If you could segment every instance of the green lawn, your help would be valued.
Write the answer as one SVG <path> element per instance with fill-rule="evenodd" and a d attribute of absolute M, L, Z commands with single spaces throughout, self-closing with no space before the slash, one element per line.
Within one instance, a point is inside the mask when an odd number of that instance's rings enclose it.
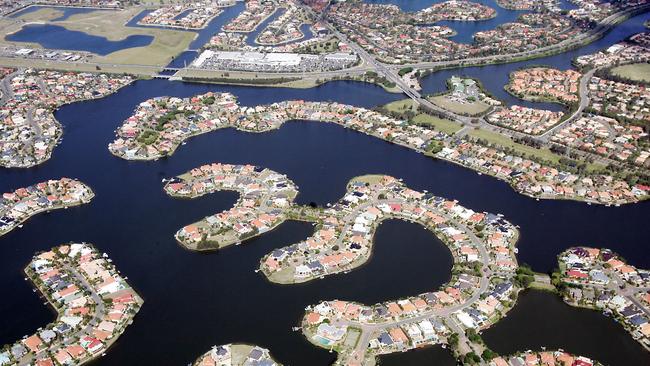
<path fill-rule="evenodd" d="M 445 133 L 451 135 L 462 129 L 462 125 L 456 122 L 450 120 L 444 119 L 426 114 L 420 114 L 413 117 L 413 122 L 417 124 L 424 124 L 433 126 L 435 129 Z"/>
<path fill-rule="evenodd" d="M 546 147 L 539 149 L 512 141 L 509 137 L 489 131 L 478 129 L 479 130 L 474 129 L 468 132 L 468 135 L 476 138 L 480 138 L 486 140 L 491 143 L 506 147 L 512 148 L 520 154 L 532 156 L 549 161 L 553 163 L 559 163 L 561 156 L 553 152 Z M 606 167 L 602 164 L 597 162 L 592 163 L 588 163 L 586 169 L 587 172 L 595 172 L 603 170 Z"/>
<path fill-rule="evenodd" d="M 384 176 L 383 175 L 369 174 L 368 175 L 364 175 L 355 177 L 350 180 L 350 184 L 352 182 L 358 182 L 372 184 L 376 184 L 380 183 Z"/>
<path fill-rule="evenodd" d="M 611 73 L 615 75 L 623 78 L 637 81 L 641 81 L 650 82 L 650 63 L 639 63 L 635 64 L 631 64 L 616 67 L 611 70 Z"/>
<path fill-rule="evenodd" d="M 479 101 L 463 103 L 459 103 L 450 99 L 445 95 L 439 95 L 441 96 L 430 97 L 429 100 L 440 107 L 450 111 L 454 113 L 461 114 L 466 114 L 472 116 L 478 115 L 484 113 L 491 107 L 484 102 Z"/>
<path fill-rule="evenodd" d="M 404 100 L 400 100 L 389 103 L 384 106 L 388 111 L 401 113 L 409 110 L 416 111 L 415 102 L 411 99 L 402 99 Z"/>
<path fill-rule="evenodd" d="M 473 129 L 467 133 L 468 135 L 475 138 L 481 138 L 491 143 L 506 147 L 511 148 L 521 154 L 529 155 L 556 163 L 559 163 L 560 156 L 554 153 L 547 148 L 537 149 L 533 147 L 517 143 L 513 141 L 508 137 L 500 134 L 489 131 L 478 129 Z"/>
<path fill-rule="evenodd" d="M 165 29 L 150 27 L 127 27 L 123 25 L 145 8 L 141 7 L 132 7 L 125 10 L 98 11 L 76 14 L 63 21 L 50 21 L 63 13 L 57 9 L 43 9 L 21 16 L 20 20 L 26 22 L 39 22 L 61 26 L 71 30 L 84 32 L 93 35 L 105 37 L 112 41 L 122 40 L 131 35 L 149 35 L 154 37 L 152 43 L 146 46 L 129 48 L 114 52 L 105 56 L 96 56 L 95 61 L 113 64 L 155 65 L 160 66 L 168 64 L 172 58 L 185 50 L 196 36 L 196 32 Z M 4 32 L 18 30 L 23 23 L 11 27 Z M 23 43 L 31 46 L 31 43 Z M 15 43 L 20 46 L 20 42 Z"/>
<path fill-rule="evenodd" d="M 337 38 L 333 38 L 325 41 L 316 43 L 312 45 L 306 46 L 302 49 L 298 50 L 300 51 L 309 52 L 318 54 L 331 53 L 337 51 L 338 47 L 339 40 Z"/>
<path fill-rule="evenodd" d="M 430 125 L 435 129 L 450 135 L 458 131 L 462 128 L 462 125 L 453 121 L 433 116 L 423 113 L 418 113 L 412 120 L 413 123 L 419 124 Z M 417 109 L 415 103 L 412 99 L 405 99 L 389 103 L 384 106 L 389 112 L 403 113 L 410 110 L 416 113 Z"/>

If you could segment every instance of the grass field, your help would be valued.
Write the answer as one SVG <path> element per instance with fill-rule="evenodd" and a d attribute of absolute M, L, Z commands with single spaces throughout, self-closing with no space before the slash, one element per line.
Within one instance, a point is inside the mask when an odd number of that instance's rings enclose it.
<path fill-rule="evenodd" d="M 509 137 L 489 131 L 478 129 L 474 129 L 468 132 L 468 135 L 475 138 L 480 138 L 494 144 L 498 144 L 498 145 L 511 148 L 520 153 L 533 156 L 556 163 L 559 163 L 560 156 L 552 152 L 547 148 L 538 149 L 512 141 Z"/>
<path fill-rule="evenodd" d="M 638 63 L 636 64 L 632 64 L 615 67 L 610 72 L 615 75 L 623 78 L 632 80 L 650 82 L 650 63 Z"/>
<path fill-rule="evenodd" d="M 458 114 L 474 116 L 479 115 L 487 111 L 491 107 L 488 105 L 480 101 L 476 101 L 472 103 L 460 103 L 452 100 L 443 95 L 432 97 L 428 99 L 435 104 L 454 113 Z"/>
<path fill-rule="evenodd" d="M 58 18 L 64 14 L 62 10 L 54 8 L 43 8 L 23 15 L 19 17 L 22 21 L 29 22 L 43 22 Z"/>
<path fill-rule="evenodd" d="M 431 125 L 435 129 L 450 135 L 458 131 L 462 128 L 461 124 L 445 119 L 440 118 L 423 113 L 418 113 L 412 120 L 413 123 Z M 403 113 L 409 110 L 416 112 L 415 102 L 411 99 L 405 99 L 389 103 L 384 106 L 388 111 L 399 113 Z"/>
<path fill-rule="evenodd" d="M 372 184 L 376 184 L 380 183 L 384 176 L 379 174 L 367 174 L 369 175 L 364 175 L 355 177 L 350 180 L 350 182 L 358 182 Z"/>
<path fill-rule="evenodd" d="M 96 11 L 74 15 L 63 21 L 49 22 L 61 15 L 61 11 L 54 9 L 42 9 L 25 15 L 19 18 L 26 23 L 32 22 L 45 23 L 62 26 L 70 30 L 81 31 L 92 35 L 101 36 L 113 41 L 121 40 L 131 35 L 150 35 L 155 38 L 149 46 L 137 47 L 117 51 L 105 56 L 99 56 L 94 59 L 101 63 L 151 65 L 166 65 L 175 56 L 187 49 L 192 40 L 196 37 L 196 33 L 192 32 L 153 28 L 133 27 L 126 27 L 125 24 L 133 17 L 142 11 L 143 7 L 135 7 L 126 10 L 106 11 Z M 3 28 L 4 35 L 19 30 L 22 25 L 17 23 Z M 25 43 L 16 43 L 20 45 L 25 45 Z M 37 44 L 32 47 L 39 47 Z"/>
<path fill-rule="evenodd" d="M 157 74 L 161 69 L 160 67 L 152 66 L 122 65 L 102 65 L 99 71 L 94 64 L 84 63 L 59 62 L 36 59 L 31 59 L 0 57 L 0 66 L 9 67 L 23 67 L 66 71 L 87 72 L 110 73 L 124 74 L 125 73 L 143 77 L 149 77 L 154 74 Z"/>
<path fill-rule="evenodd" d="M 409 110 L 416 111 L 415 104 L 412 99 L 402 99 L 404 100 L 400 100 L 389 103 L 384 106 L 388 111 L 393 112 L 401 113 L 405 112 Z"/>
<path fill-rule="evenodd" d="M 338 49 L 338 45 L 339 41 L 336 37 L 325 41 L 319 42 L 313 45 L 306 46 L 300 51 L 310 52 L 318 54 L 329 53 L 334 52 Z"/>
<path fill-rule="evenodd" d="M 557 164 L 562 156 L 555 153 L 546 147 L 539 149 L 512 141 L 509 137 L 489 131 L 478 129 L 473 129 L 467 133 L 470 136 L 483 139 L 491 143 L 506 147 L 512 148 L 513 149 L 520 154 L 524 154 L 528 156 L 532 156 L 549 161 L 553 163 Z M 586 172 L 593 172 L 602 171 L 606 166 L 598 162 L 593 163 L 588 163 L 586 167 Z"/>

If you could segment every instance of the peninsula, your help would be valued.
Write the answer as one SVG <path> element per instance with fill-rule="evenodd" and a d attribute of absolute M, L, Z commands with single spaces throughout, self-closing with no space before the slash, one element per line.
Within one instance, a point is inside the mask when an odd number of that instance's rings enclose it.
<path fill-rule="evenodd" d="M 3 193 L 2 198 L 0 198 L 0 236 L 6 234 L 26 221 L 31 217 L 40 213 L 57 209 L 61 209 L 79 205 L 89 203 L 94 196 L 94 194 L 90 187 L 79 181 L 68 178 L 62 178 L 58 180 L 50 180 L 32 185 L 24 188 L 19 188 L 12 192 Z"/>
<path fill-rule="evenodd" d="M 39 365 L 70 364 L 81 365 L 98 357 L 114 343 L 131 323 L 143 302 L 139 295 L 132 289 L 105 254 L 100 253 L 93 245 L 85 243 L 72 243 L 59 246 L 34 256 L 32 260 L 25 269 L 25 273 L 57 313 L 57 320 L 30 336 L 24 338 L 9 346 L 9 351 L 0 352 L 0 358 L 7 358 L 12 365 L 24 366 L 35 364 Z"/>
<path fill-rule="evenodd" d="M 104 74 L 78 73 L 28 69 L 1 69 L 4 77 L 0 82 L 1 97 L 0 102 L 0 167 L 13 167 L 28 168 L 42 163 L 49 159 L 55 146 L 59 143 L 62 133 L 62 127 L 52 113 L 61 106 L 78 101 L 101 98 L 116 91 L 134 80 L 129 76 L 111 76 Z"/>
<path fill-rule="evenodd" d="M 325 221 L 312 237 L 303 242 L 275 251 L 263 259 L 261 268 L 271 281 L 285 283 L 309 281 L 323 276 L 355 269 L 369 259 L 372 248 L 374 230 L 381 220 L 391 217 L 418 222 L 433 232 L 450 250 L 454 258 L 451 281 L 436 291 L 368 306 L 352 302 L 334 300 L 307 307 L 302 323 L 303 334 L 315 345 L 338 351 L 337 365 L 372 365 L 376 355 L 403 351 L 426 345 L 454 343 L 460 355 L 483 352 L 482 346 L 471 342 L 466 335 L 488 327 L 502 317 L 512 306 L 522 285 L 519 280 L 517 262 L 514 253 L 518 232 L 514 226 L 500 216 L 468 209 L 453 201 L 409 189 L 392 176 L 367 176 L 353 179 L 343 200 L 324 212 Z"/>
<path fill-rule="evenodd" d="M 240 197 L 234 207 L 228 210 L 208 217 L 196 223 L 187 226 L 178 231 L 175 236 L 178 242 L 188 249 L 201 250 L 220 249 L 233 244 L 237 244 L 247 239 L 271 230 L 286 220 L 286 209 L 291 206 L 298 192 L 296 186 L 285 176 L 268 169 L 247 165 L 216 164 L 202 166 L 169 181 L 165 186 L 166 193 L 177 198 L 194 198 L 217 191 L 227 190 L 239 192 Z"/>
<path fill-rule="evenodd" d="M 257 365 L 262 366 L 281 366 L 281 364 L 276 362 L 270 355 L 270 353 L 267 349 L 257 346 L 236 343 L 238 344 L 229 344 L 218 346 L 214 346 L 212 349 L 201 356 L 194 362 L 193 366 L 253 366 Z"/>
<path fill-rule="evenodd" d="M 610 250 L 585 247 L 575 247 L 567 250 L 559 255 L 559 270 L 554 275 L 554 279 L 558 285 L 565 302 L 571 305 L 599 310 L 611 316 L 618 322 L 640 343 L 650 351 L 650 270 L 640 269 L 628 264 L 619 256 Z"/>
<path fill-rule="evenodd" d="M 624 180 L 603 174 L 574 171 L 565 171 L 491 146 L 487 146 L 467 136 L 456 138 L 435 129 L 430 125 L 419 125 L 391 117 L 375 111 L 344 104 L 325 102 L 289 101 L 254 107 L 243 107 L 238 105 L 234 95 L 227 93 L 209 93 L 188 98 L 160 97 L 142 102 L 117 131 L 117 139 L 109 144 L 109 149 L 114 155 L 129 160 L 152 160 L 171 155 L 180 144 L 191 137 L 223 128 L 235 128 L 243 131 L 260 133 L 279 128 L 289 120 L 308 120 L 334 123 L 414 150 L 430 156 L 446 160 L 507 181 L 517 191 L 535 198 L 558 199 L 571 199 L 603 204 L 621 204 L 640 201 L 647 198 L 650 193 L 650 187 L 639 184 L 631 185 Z"/>

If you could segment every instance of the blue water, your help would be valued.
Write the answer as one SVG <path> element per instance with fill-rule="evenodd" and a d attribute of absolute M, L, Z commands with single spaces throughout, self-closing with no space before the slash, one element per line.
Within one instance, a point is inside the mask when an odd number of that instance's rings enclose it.
<path fill-rule="evenodd" d="M 449 39 L 456 42 L 469 44 L 473 42 L 473 37 L 476 32 L 491 30 L 502 24 L 510 22 L 515 22 L 519 16 L 526 12 L 505 9 L 500 7 L 495 0 L 474 0 L 473 2 L 479 3 L 495 9 L 497 13 L 495 17 L 487 20 L 477 21 L 443 21 L 435 23 L 436 25 L 447 26 L 454 30 L 457 34 Z M 421 10 L 427 8 L 433 4 L 445 2 L 446 0 L 365 0 L 365 2 L 375 4 L 393 4 L 398 6 L 404 11 L 412 12 Z"/>
<path fill-rule="evenodd" d="M 311 30 L 311 25 L 309 24 L 302 24 L 300 27 L 301 32 L 305 35 L 299 40 L 298 40 L 294 42 L 299 42 L 308 40 L 314 37 L 314 35 L 312 31 Z"/>
<path fill-rule="evenodd" d="M 246 44 L 254 47 L 258 46 L 256 40 L 259 34 L 272 22 L 280 16 L 287 10 L 283 8 L 279 8 L 265 20 L 258 25 L 253 31 L 248 33 L 246 39 Z"/>
<path fill-rule="evenodd" d="M 177 20 L 181 19 L 186 16 L 194 10 L 192 9 L 187 9 L 179 14 L 173 18 L 173 20 Z"/>
<path fill-rule="evenodd" d="M 572 2 L 568 0 L 559 0 L 560 4 L 560 8 L 563 10 L 571 10 L 579 8 L 579 6 Z"/>
<path fill-rule="evenodd" d="M 650 202 L 617 208 L 586 205 L 570 201 L 536 201 L 514 192 L 506 183 L 442 161 L 430 159 L 411 150 L 331 124 L 312 122 L 287 123 L 280 130 L 259 134 L 226 129 L 193 138 L 169 158 L 151 162 L 129 162 L 112 156 L 107 149 L 116 129 L 141 101 L 158 95 L 188 96 L 211 91 L 231 91 L 246 105 L 255 105 L 290 99 L 333 100 L 371 108 L 402 97 L 375 86 L 350 82 L 334 82 L 312 89 L 255 88 L 149 80 L 139 81 L 103 99 L 64 106 L 55 114 L 64 127 L 64 142 L 55 149 L 52 159 L 33 170 L 0 169 L 0 192 L 54 177 L 67 176 L 81 179 L 92 187 L 97 195 L 91 204 L 34 217 L 22 227 L 0 238 L 0 287 L 13 295 L 0 301 L 0 312 L 13 316 L 0 318 L 0 343 L 9 342 L 52 320 L 53 316 L 22 278 L 21 268 L 35 252 L 71 240 L 91 241 L 108 254 L 146 301 L 135 322 L 97 365 L 141 365 L 144 358 L 148 364 L 187 364 L 214 344 L 249 341 L 270 348 L 281 363 L 296 365 L 329 365 L 335 356 L 306 342 L 300 333 L 290 331 L 302 317 L 305 306 L 326 299 L 358 300 L 368 304 L 433 289 L 449 279 L 449 252 L 431 233 L 417 225 L 394 221 L 381 225 L 376 237 L 376 250 L 369 264 L 355 271 L 300 286 L 274 286 L 255 270 L 263 254 L 307 237 L 314 229 L 309 223 L 288 222 L 275 231 L 240 246 L 213 253 L 195 253 L 182 249 L 173 238 L 175 230 L 209 214 L 226 209 L 236 201 L 236 193 L 218 193 L 194 200 L 175 200 L 163 193 L 161 180 L 209 162 L 254 163 L 286 174 L 300 187 L 298 202 L 324 204 L 340 199 L 349 178 L 366 173 L 383 173 L 403 178 L 407 186 L 454 199 L 473 209 L 501 213 L 520 227 L 519 260 L 542 272 L 554 268 L 557 254 L 569 246 L 580 244 L 610 247 L 637 265 L 650 267 L 650 251 L 646 239 L 650 234 L 650 228 L 645 222 L 650 209 Z M 623 351 L 614 347 L 593 349 L 608 365 L 648 365 L 650 357 L 629 337 Z M 582 324 L 606 331 L 605 326 Z"/>
<path fill-rule="evenodd" d="M 645 31 L 644 22 L 650 19 L 650 13 L 645 13 L 632 18 L 615 28 L 598 41 L 577 49 L 553 56 L 525 61 L 506 64 L 452 69 L 438 71 L 420 80 L 424 93 L 438 93 L 446 90 L 446 80 L 455 75 L 463 75 L 479 79 L 483 85 L 491 94 L 504 101 L 509 105 L 516 104 L 536 108 L 542 108 L 556 111 L 563 109 L 561 105 L 550 103 L 541 103 L 524 101 L 509 94 L 503 88 L 508 82 L 510 73 L 518 69 L 538 65 L 544 65 L 563 70 L 572 68 L 571 62 L 575 58 L 582 55 L 593 53 L 625 39 L 636 33 Z"/>
<path fill-rule="evenodd" d="M 154 37 L 147 35 L 131 35 L 122 40 L 116 41 L 111 41 L 104 37 L 91 35 L 83 32 L 70 30 L 60 26 L 45 24 L 30 24 L 24 26 L 17 32 L 6 36 L 5 39 L 9 41 L 22 42 L 31 42 L 40 44 L 44 48 L 82 51 L 86 51 L 102 55 L 106 55 L 113 52 L 129 48 L 147 46 L 153 41 Z"/>
<path fill-rule="evenodd" d="M 510 10 L 499 7 L 495 0 L 475 0 L 474 2 L 483 4 L 496 10 L 497 13 L 495 17 L 490 19 L 478 21 L 442 21 L 435 24 L 449 27 L 457 32 L 457 34 L 449 38 L 455 42 L 469 44 L 475 42 L 473 37 L 475 33 L 492 30 L 502 24 L 516 22 L 520 15 L 526 13 L 525 11 L 518 11 Z"/>
<path fill-rule="evenodd" d="M 232 19 L 238 15 L 245 7 L 244 3 L 237 1 L 234 6 L 224 8 L 221 14 L 210 21 L 206 27 L 197 31 L 190 31 L 197 34 L 195 38 L 192 42 L 189 47 L 190 50 L 195 50 L 199 49 L 208 42 L 213 35 L 221 31 L 223 25 L 227 24 Z M 125 24 L 127 25 L 125 26 L 138 28 L 141 27 L 154 27 L 164 29 L 172 29 L 177 30 L 179 29 L 163 26 L 144 26 L 137 23 L 153 10 L 144 10 L 135 16 Z M 183 30 L 187 32 L 191 30 Z"/>
<path fill-rule="evenodd" d="M 167 66 L 167 67 L 174 68 L 181 68 L 189 65 L 197 56 L 197 51 L 184 51 L 184 52 L 174 58 Z"/>
<path fill-rule="evenodd" d="M 451 262 L 448 249 L 421 226 L 398 221 L 385 222 L 377 230 L 374 253 L 369 263 L 356 271 L 297 286 L 272 285 L 256 272 L 261 257 L 273 249 L 305 239 L 314 231 L 311 223 L 287 222 L 274 231 L 239 246 L 214 253 L 196 253 L 181 249 L 172 236 L 177 229 L 207 215 L 227 209 L 236 201 L 238 195 L 224 191 L 193 200 L 175 200 L 163 193 L 161 180 L 209 162 L 253 163 L 287 174 L 300 188 L 298 202 L 324 204 L 340 199 L 350 178 L 361 174 L 383 173 L 402 178 L 408 186 L 453 199 L 474 210 L 500 213 L 521 228 L 518 259 L 543 273 L 554 269 L 559 252 L 573 245 L 609 247 L 642 268 L 650 268 L 649 227 L 650 202 L 614 207 L 592 206 L 572 201 L 534 200 L 517 193 L 504 182 L 332 124 L 301 121 L 286 123 L 280 130 L 258 134 L 226 129 L 192 138 L 171 157 L 151 162 L 130 162 L 111 156 L 106 147 L 114 138 L 114 131 L 141 101 L 160 95 L 184 97 L 211 91 L 232 91 L 243 105 L 256 105 L 291 99 L 338 101 L 370 108 L 404 97 L 375 86 L 356 82 L 332 82 L 312 89 L 258 88 L 147 80 L 138 81 L 105 98 L 63 106 L 55 115 L 64 127 L 64 138 L 49 161 L 33 169 L 0 169 L 0 193 L 62 175 L 77 178 L 90 185 L 97 195 L 91 204 L 36 216 L 23 226 L 0 238 L 0 289 L 6 294 L 0 302 L 0 318 L 0 344 L 12 342 L 53 320 L 55 316 L 24 280 L 22 270 L 34 253 L 68 241 L 89 241 L 107 253 L 145 300 L 145 304 L 125 333 L 96 365 L 187 365 L 213 345 L 234 342 L 254 343 L 269 348 L 281 363 L 293 365 L 330 365 L 336 355 L 309 344 L 301 334 L 290 329 L 299 324 L 305 306 L 327 299 L 357 300 L 368 304 L 423 292 L 448 281 Z M 650 355 L 619 327 L 598 313 L 566 307 L 553 294 L 526 292 L 510 315 L 485 334 L 488 346 L 504 353 L 550 345 L 585 354 L 612 366 L 648 366 Z M 478 77 L 495 94 L 502 88 L 509 72 L 519 67 L 542 62 L 564 69 L 570 67 L 570 58 L 606 47 L 638 31 L 647 14 L 624 23 L 595 44 L 564 55 L 529 62 L 436 72 L 424 81 L 427 91 L 444 88 L 447 75 L 466 74 Z M 386 364 L 419 365 L 436 362 L 452 364 L 448 354 L 436 347 L 417 352 L 385 357 Z"/>
<path fill-rule="evenodd" d="M 540 351 L 542 346 L 549 350 L 563 349 L 568 352 L 593 358 L 607 365 L 637 365 L 650 364 L 649 353 L 630 343 L 631 337 L 623 328 L 611 318 L 603 316 L 600 312 L 584 309 L 573 308 L 563 302 L 557 295 L 547 292 L 530 290 L 520 295 L 516 306 L 508 315 L 494 326 L 483 332 L 484 339 L 489 347 L 496 352 L 506 355 L 530 349 Z M 614 349 L 622 356 L 612 360 L 608 350 Z"/>

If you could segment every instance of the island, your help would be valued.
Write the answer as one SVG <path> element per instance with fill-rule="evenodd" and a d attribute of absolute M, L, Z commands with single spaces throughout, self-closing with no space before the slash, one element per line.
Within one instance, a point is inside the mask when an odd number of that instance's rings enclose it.
<path fill-rule="evenodd" d="M 237 343 L 235 344 L 229 344 L 218 346 L 214 346 L 212 349 L 201 356 L 193 363 L 193 366 L 281 366 L 281 364 L 275 361 L 271 356 L 269 350 L 258 346 Z"/>
<path fill-rule="evenodd" d="M 271 170 L 250 165 L 236 165 L 215 163 L 196 168 L 167 182 L 165 188 L 166 193 L 175 198 L 194 198 L 217 191 L 227 190 L 239 192 L 240 197 L 234 207 L 226 211 L 207 217 L 200 221 L 180 229 L 175 236 L 178 242 L 188 249 L 201 250 L 220 249 L 233 244 L 237 244 L 247 239 L 264 233 L 273 229 L 286 220 L 287 212 L 298 192 L 296 186 L 285 176 Z"/>
<path fill-rule="evenodd" d="M 336 28 L 364 50 L 378 60 L 387 64 L 402 64 L 449 61 L 499 55 L 510 55 L 532 49 L 541 49 L 566 42 L 582 32 L 582 28 L 574 25 L 570 18 L 563 16 L 558 12 L 534 12 L 522 14 L 516 22 L 500 24 L 495 29 L 474 33 L 473 42 L 467 44 L 448 39 L 456 33 L 448 26 L 437 23 L 444 21 L 478 21 L 492 18 L 497 14 L 494 8 L 470 1 L 448 1 L 435 4 L 418 12 L 405 12 L 395 5 L 368 3 L 358 0 L 337 3 L 328 9 L 328 16 Z"/>
<path fill-rule="evenodd" d="M 519 292 L 533 283 L 539 275 L 517 263 L 515 245 L 519 235 L 517 228 L 500 215 L 473 211 L 454 201 L 408 188 L 398 179 L 384 175 L 367 175 L 354 178 L 348 183 L 346 194 L 337 202 L 322 208 L 296 205 L 293 200 L 299 191 L 286 176 L 261 167 L 214 163 L 199 167 L 166 182 L 165 191 L 173 197 L 192 198 L 220 190 L 232 190 L 240 193 L 240 198 L 232 209 L 206 218 L 177 232 L 176 238 L 185 247 L 192 250 L 220 249 L 264 233 L 289 219 L 316 223 L 314 234 L 301 242 L 277 249 L 261 258 L 259 270 L 269 281 L 283 285 L 307 282 L 335 274 L 346 273 L 363 265 L 371 258 L 375 229 L 386 219 L 400 219 L 418 223 L 434 233 L 450 250 L 454 259 L 451 280 L 437 290 L 371 305 L 339 300 L 329 300 L 307 307 L 299 328 L 312 344 L 338 352 L 337 365 L 375 365 L 377 356 L 437 344 L 451 347 L 456 357 L 464 363 L 483 360 L 494 366 L 517 365 L 534 359 L 564 365 L 601 365 L 585 357 L 574 356 L 562 351 L 527 352 L 507 357 L 498 356 L 483 343 L 478 333 L 499 321 L 514 305 Z M 560 272 L 553 275 L 553 281 L 567 301 L 578 296 L 582 299 L 591 283 L 571 281 L 600 275 L 585 264 L 592 258 L 603 258 L 608 261 L 605 267 L 624 275 L 629 284 L 636 284 L 621 296 L 628 296 L 623 304 L 610 295 L 608 306 L 627 320 L 626 327 L 632 332 L 650 332 L 650 325 L 641 312 L 650 312 L 643 306 L 640 311 L 635 306 L 642 301 L 650 302 L 650 272 L 637 270 L 602 251 L 575 247 L 560 256 Z M 227 345 L 214 348 L 196 361 L 195 365 L 237 365 L 246 360 L 269 356 L 268 351 L 252 346 L 236 348 Z M 582 301 L 579 306 L 596 306 Z M 611 285 L 612 291 L 619 291 L 619 287 Z"/>
<path fill-rule="evenodd" d="M 562 71 L 550 68 L 536 67 L 519 70 L 511 74 L 506 90 L 515 96 L 529 100 L 559 103 L 567 107 L 568 113 L 512 106 L 508 109 L 499 110 L 488 116 L 487 121 L 492 124 L 539 137 L 542 142 L 546 140 L 554 151 L 564 153 L 571 149 L 582 154 L 585 159 L 633 171 L 643 172 L 650 162 L 650 147 L 644 126 L 650 118 L 650 93 L 644 85 L 621 81 L 609 71 L 616 65 L 639 61 L 648 57 L 647 48 L 650 43 L 650 34 L 640 34 L 632 37 L 629 41 L 610 47 L 611 51 L 582 56 L 575 60 L 582 72 L 572 70 Z"/>
<path fill-rule="evenodd" d="M 5 234 L 20 226 L 31 217 L 40 213 L 58 209 L 62 209 L 88 203 L 93 199 L 94 193 L 91 188 L 79 181 L 68 178 L 63 178 L 56 180 L 50 180 L 42 182 L 10 192 L 3 193 L 2 198 L 0 198 L 0 236 Z"/>
<path fill-rule="evenodd" d="M 90 243 L 71 243 L 58 246 L 50 250 L 35 255 L 25 269 L 25 273 L 57 313 L 56 321 L 7 347 L 8 351 L 0 352 L 0 359 L 5 359 L 13 365 L 40 365 L 69 364 L 82 365 L 102 355 L 121 335 L 132 322 L 143 303 L 142 299 L 130 286 L 121 275 L 109 258 Z"/>
<path fill-rule="evenodd" d="M 248 33 L 254 31 L 260 24 L 271 16 L 276 10 L 276 6 L 277 4 L 271 1 L 254 1 L 245 1 L 245 10 L 240 13 L 227 24 L 223 25 L 223 30 L 229 32 L 235 32 Z"/>

